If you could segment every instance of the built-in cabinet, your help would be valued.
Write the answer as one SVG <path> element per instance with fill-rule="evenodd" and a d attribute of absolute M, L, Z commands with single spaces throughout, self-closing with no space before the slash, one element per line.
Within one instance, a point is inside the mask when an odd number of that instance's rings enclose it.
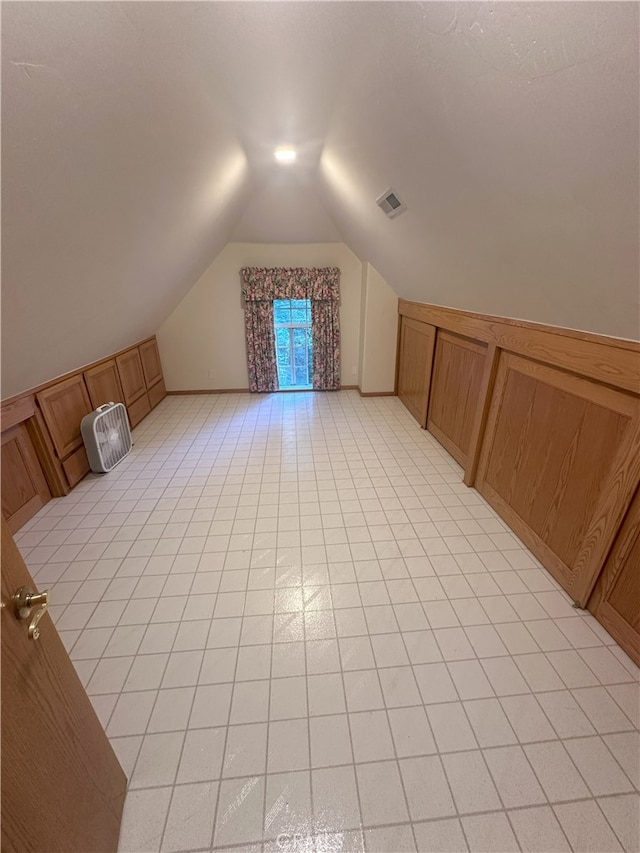
<path fill-rule="evenodd" d="M 135 427 L 166 395 L 161 366 L 155 338 L 151 338 L 137 345 L 67 376 L 26 392 L 2 403 L 2 511 L 12 531 L 19 529 L 53 496 L 63 496 L 78 483 L 90 470 L 80 430 L 82 418 L 97 407 L 109 402 L 122 402 L 126 405 L 131 426 Z"/>
<path fill-rule="evenodd" d="M 627 648 L 637 640 L 640 617 L 640 498 L 632 499 L 640 483 L 640 345 L 561 329 L 400 301 L 400 344 L 398 350 L 397 393 L 421 426 L 425 426 L 464 468 L 464 482 L 476 488 L 582 608 L 588 604 L 598 618 L 626 638 Z M 422 342 L 436 339 L 432 348 Z"/>

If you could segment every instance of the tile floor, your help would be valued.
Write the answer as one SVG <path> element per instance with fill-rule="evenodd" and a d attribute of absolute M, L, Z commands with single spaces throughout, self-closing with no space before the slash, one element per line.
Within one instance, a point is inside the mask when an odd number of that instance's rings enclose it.
<path fill-rule="evenodd" d="M 120 851 L 197 851 L 215 849 L 278 851 L 630 851 L 639 849 L 639 671 L 589 614 L 578 610 L 477 493 L 462 486 L 459 465 L 413 420 L 396 398 L 361 399 L 354 391 L 331 394 L 233 395 L 167 398 L 136 431 L 134 452 L 108 476 L 89 476 L 69 497 L 50 502 L 16 537 L 39 587 L 50 587 L 56 624 L 130 780 L 121 837 Z"/>

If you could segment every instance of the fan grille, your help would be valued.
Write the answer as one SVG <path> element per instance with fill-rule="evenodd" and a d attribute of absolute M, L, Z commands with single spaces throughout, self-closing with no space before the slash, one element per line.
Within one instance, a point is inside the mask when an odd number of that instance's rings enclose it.
<path fill-rule="evenodd" d="M 102 470 L 106 472 L 112 469 L 125 456 L 130 452 L 132 446 L 129 425 L 125 409 L 122 404 L 117 404 L 98 414 L 92 424 L 92 430 L 95 441 L 95 448 L 97 452 Z"/>

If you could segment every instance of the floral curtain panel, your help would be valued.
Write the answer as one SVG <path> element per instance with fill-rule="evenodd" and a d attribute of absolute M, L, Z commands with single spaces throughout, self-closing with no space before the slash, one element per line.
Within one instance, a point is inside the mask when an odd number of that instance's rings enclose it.
<path fill-rule="evenodd" d="M 272 392 L 278 390 L 278 381 L 275 346 L 274 323 L 274 310 L 272 301 L 255 301 L 245 303 L 245 328 L 247 344 L 247 357 L 250 392 Z"/>
<path fill-rule="evenodd" d="M 311 301 L 312 331 L 313 390 L 340 390 L 340 332 L 339 328 L 340 272 L 339 268 L 260 268 L 244 267 L 240 272 L 245 314 L 250 390 L 266 392 L 278 390 L 277 370 L 273 322 L 273 300 L 306 299 Z"/>

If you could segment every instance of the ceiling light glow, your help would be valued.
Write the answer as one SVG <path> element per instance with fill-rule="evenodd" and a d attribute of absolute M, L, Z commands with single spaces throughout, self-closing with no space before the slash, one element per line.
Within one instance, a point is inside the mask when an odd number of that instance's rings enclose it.
<path fill-rule="evenodd" d="M 276 149 L 274 153 L 275 157 L 278 162 L 285 163 L 290 163 L 296 161 L 296 152 L 294 148 L 286 146 L 286 147 L 283 146 Z"/>

